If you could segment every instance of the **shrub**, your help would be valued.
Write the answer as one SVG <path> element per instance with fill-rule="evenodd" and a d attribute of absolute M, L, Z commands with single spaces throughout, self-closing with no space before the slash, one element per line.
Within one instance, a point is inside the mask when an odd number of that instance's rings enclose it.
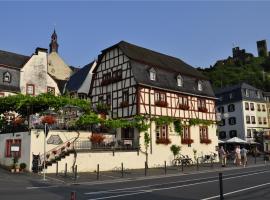
<path fill-rule="evenodd" d="M 171 152 L 173 153 L 174 157 L 178 155 L 180 153 L 181 149 L 181 147 L 177 145 L 172 145 L 170 148 Z"/>
<path fill-rule="evenodd" d="M 26 167 L 27 166 L 26 163 L 20 163 L 20 169 L 24 170 Z"/>

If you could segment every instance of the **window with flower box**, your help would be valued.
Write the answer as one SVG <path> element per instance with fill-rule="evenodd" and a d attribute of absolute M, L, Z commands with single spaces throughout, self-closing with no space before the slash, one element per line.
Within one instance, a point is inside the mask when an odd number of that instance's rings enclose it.
<path fill-rule="evenodd" d="M 197 101 L 198 107 L 198 111 L 203 112 L 207 112 L 208 111 L 206 107 L 206 103 L 205 99 L 199 99 L 199 97 Z"/>
<path fill-rule="evenodd" d="M 103 74 L 101 85 L 104 86 L 102 85 L 107 85 L 111 83 L 111 73 L 110 72 L 108 73 Z"/>
<path fill-rule="evenodd" d="M 210 144 L 211 142 L 211 141 L 208 137 L 208 127 L 206 126 L 201 126 L 199 127 L 200 139 L 200 143 Z"/>
<path fill-rule="evenodd" d="M 117 70 L 112 73 L 112 77 L 111 82 L 117 82 L 122 80 L 122 70 L 120 69 L 118 70 Z"/>
<path fill-rule="evenodd" d="M 166 97 L 166 93 L 162 92 L 159 92 L 155 91 L 155 105 L 158 106 L 163 107 L 167 107 L 168 103 L 167 105 Z"/>
<path fill-rule="evenodd" d="M 188 97 L 184 96 L 180 96 L 179 94 L 178 98 L 179 104 L 179 108 L 183 110 L 188 110 L 189 108 L 188 101 Z"/>
<path fill-rule="evenodd" d="M 159 144 L 167 144 L 171 143 L 170 139 L 168 137 L 168 126 L 166 125 L 157 125 L 156 128 L 156 143 Z"/>
<path fill-rule="evenodd" d="M 193 143 L 194 141 L 191 139 L 190 128 L 189 126 L 184 126 L 183 128 L 183 132 L 181 138 L 181 143 L 183 144 L 187 144 L 189 145 Z"/>

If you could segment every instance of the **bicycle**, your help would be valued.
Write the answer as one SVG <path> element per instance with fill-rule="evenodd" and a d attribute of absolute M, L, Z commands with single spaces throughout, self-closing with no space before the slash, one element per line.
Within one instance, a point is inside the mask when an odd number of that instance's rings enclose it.
<path fill-rule="evenodd" d="M 215 161 L 217 157 L 217 154 L 212 152 L 208 155 L 206 155 L 199 157 L 198 156 L 198 161 L 200 164 L 209 163 L 213 163 L 213 161 Z"/>
<path fill-rule="evenodd" d="M 179 154 L 177 157 L 172 160 L 172 165 L 175 166 L 181 166 L 181 165 L 185 166 L 192 165 L 193 163 L 192 159 L 187 156 L 189 155 L 184 156 L 184 155 Z"/>

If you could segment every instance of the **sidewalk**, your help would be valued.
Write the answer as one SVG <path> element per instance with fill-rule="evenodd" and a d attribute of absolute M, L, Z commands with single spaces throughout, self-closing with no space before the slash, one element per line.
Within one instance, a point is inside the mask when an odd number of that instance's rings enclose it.
<path fill-rule="evenodd" d="M 61 182 L 66 183 L 86 182 L 107 181 L 111 181 L 119 179 L 135 179 L 140 177 L 153 176 L 166 176 L 181 174 L 201 173 L 202 172 L 217 171 L 227 169 L 232 169 L 241 168 L 244 166 L 235 166 L 233 160 L 229 160 L 226 167 L 221 167 L 221 163 L 206 163 L 197 165 L 187 166 L 166 166 L 162 166 L 154 168 L 142 169 L 125 169 L 122 171 L 121 165 L 120 167 L 110 171 L 102 171 L 102 166 L 100 166 L 100 171 L 98 174 L 96 171 L 80 173 L 78 173 L 75 179 L 75 173 L 70 173 L 70 172 L 65 175 L 64 173 L 58 173 L 58 175 L 54 174 L 47 174 L 46 176 L 50 179 Z M 260 166 L 265 164 L 263 157 L 256 157 L 256 161 L 254 157 L 249 157 L 247 167 L 254 166 Z M 268 165 L 270 164 L 270 160 L 265 163 Z"/>

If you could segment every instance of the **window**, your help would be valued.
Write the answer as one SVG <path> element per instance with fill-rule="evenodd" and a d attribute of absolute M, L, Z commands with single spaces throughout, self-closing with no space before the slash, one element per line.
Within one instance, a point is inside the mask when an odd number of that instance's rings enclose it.
<path fill-rule="evenodd" d="M 111 73 L 110 72 L 105 74 L 104 73 L 102 80 L 104 81 L 112 79 L 111 78 Z"/>
<path fill-rule="evenodd" d="M 5 82 L 10 83 L 11 81 L 11 74 L 9 72 L 5 72 L 3 75 L 3 82 Z"/>
<path fill-rule="evenodd" d="M 51 93 L 51 94 L 55 95 L 55 88 L 53 87 L 49 87 L 48 85 L 47 89 L 47 93 Z"/>
<path fill-rule="evenodd" d="M 225 139 L 226 137 L 226 132 L 224 131 L 220 131 L 219 134 L 219 139 Z"/>
<path fill-rule="evenodd" d="M 183 127 L 183 131 L 182 138 L 185 139 L 190 139 L 190 127 L 189 126 L 185 126 Z"/>
<path fill-rule="evenodd" d="M 225 126 L 226 122 L 225 124 L 225 119 L 221 119 L 220 124 L 219 122 L 219 126 Z"/>
<path fill-rule="evenodd" d="M 266 110 L 265 104 L 262 104 L 262 111 L 265 112 Z"/>
<path fill-rule="evenodd" d="M 249 103 L 247 102 L 245 102 L 245 110 L 249 110 Z"/>
<path fill-rule="evenodd" d="M 200 81 L 198 81 L 198 90 L 201 91 L 203 90 L 202 86 L 202 82 Z"/>
<path fill-rule="evenodd" d="M 220 113 L 224 113 L 224 107 L 222 106 L 220 107 L 218 107 L 218 112 Z"/>
<path fill-rule="evenodd" d="M 229 124 L 231 125 L 235 125 L 236 123 L 236 118 L 234 117 L 230 117 L 229 120 Z"/>
<path fill-rule="evenodd" d="M 235 107 L 234 104 L 230 104 L 229 106 L 228 104 L 228 112 L 232 112 L 235 111 Z"/>
<path fill-rule="evenodd" d="M 250 110 L 253 111 L 254 111 L 254 103 L 250 103 Z"/>
<path fill-rule="evenodd" d="M 258 91 L 256 91 L 256 94 L 257 98 L 260 98 L 260 92 Z"/>
<path fill-rule="evenodd" d="M 26 87 L 26 94 L 29 95 L 35 95 L 35 86 L 32 84 L 27 84 Z"/>
<path fill-rule="evenodd" d="M 120 69 L 121 70 L 117 70 L 112 73 L 113 82 L 114 81 L 118 81 L 122 79 L 122 70 Z"/>
<path fill-rule="evenodd" d="M 251 138 L 251 129 L 247 129 L 247 138 Z"/>
<path fill-rule="evenodd" d="M 233 93 L 229 93 L 229 99 L 232 99 L 233 97 Z"/>
<path fill-rule="evenodd" d="M 207 139 L 208 139 L 208 127 L 206 126 L 201 126 L 200 128 L 199 126 L 200 140 Z"/>
<path fill-rule="evenodd" d="M 123 91 L 122 97 L 122 101 L 125 102 L 129 102 L 129 92 L 127 91 Z"/>
<path fill-rule="evenodd" d="M 261 124 L 262 124 L 262 118 L 260 117 L 258 117 L 258 123 Z"/>
<path fill-rule="evenodd" d="M 7 141 L 6 139 L 6 144 L 5 157 L 19 157 L 17 158 L 21 157 L 21 139 L 17 139 L 13 140 L 12 139 L 8 139 Z M 11 146 L 14 145 L 20 146 L 19 147 L 19 151 L 17 152 L 13 152 L 12 154 L 11 150 Z"/>
<path fill-rule="evenodd" d="M 106 97 L 106 103 L 107 105 L 111 105 L 111 94 L 107 94 Z"/>
<path fill-rule="evenodd" d="M 257 110 L 260 111 L 261 111 L 261 109 L 260 104 L 257 104 Z"/>
<path fill-rule="evenodd" d="M 103 95 L 100 95 L 98 98 L 98 103 L 103 103 Z"/>
<path fill-rule="evenodd" d="M 161 126 L 156 126 L 156 139 L 166 138 L 167 140 L 168 136 L 168 126 L 166 125 L 159 125 Z"/>
<path fill-rule="evenodd" d="M 150 80 L 155 81 L 156 79 L 156 72 L 154 68 L 152 68 L 149 70 L 150 74 Z"/>
<path fill-rule="evenodd" d="M 249 90 L 248 89 L 244 89 L 245 96 L 248 97 L 249 97 Z"/>
<path fill-rule="evenodd" d="M 229 134 L 230 138 L 237 137 L 237 131 L 235 130 L 231 130 L 230 132 L 229 130 Z"/>
<path fill-rule="evenodd" d="M 178 75 L 177 78 L 177 85 L 180 87 L 184 86 L 183 85 L 183 79 L 181 75 Z"/>
<path fill-rule="evenodd" d="M 251 120 L 252 124 L 256 124 L 255 117 L 256 116 L 251 116 Z"/>
<path fill-rule="evenodd" d="M 87 99 L 87 94 L 83 93 L 78 93 L 78 98 L 81 99 Z"/>
<path fill-rule="evenodd" d="M 250 124 L 250 116 L 246 116 L 246 123 L 249 124 Z"/>
<path fill-rule="evenodd" d="M 267 124 L 267 118 L 265 116 L 263 119 L 263 124 Z"/>

